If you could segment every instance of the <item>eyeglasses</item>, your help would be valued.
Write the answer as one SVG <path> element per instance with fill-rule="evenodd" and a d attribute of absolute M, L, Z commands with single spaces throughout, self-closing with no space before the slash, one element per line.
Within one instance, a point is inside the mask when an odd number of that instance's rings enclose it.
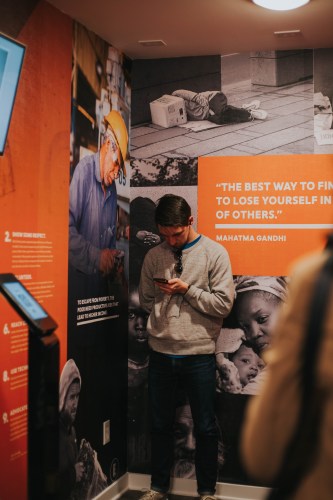
<path fill-rule="evenodd" d="M 176 272 L 176 273 L 181 274 L 183 270 L 182 259 L 182 251 L 181 249 L 174 251 L 174 255 L 176 262 L 174 268 Z"/>

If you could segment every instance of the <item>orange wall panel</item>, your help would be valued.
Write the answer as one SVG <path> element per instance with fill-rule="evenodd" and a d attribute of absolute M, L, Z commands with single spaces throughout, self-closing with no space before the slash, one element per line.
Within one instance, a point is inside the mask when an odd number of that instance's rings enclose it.
<path fill-rule="evenodd" d="M 16 97 L 4 156 L 0 158 L 0 256 L 0 272 L 12 272 L 17 276 L 57 321 L 59 326 L 56 332 L 60 340 L 62 365 L 66 358 L 67 320 L 68 203 L 69 165 L 71 64 L 72 46 L 72 20 L 45 2 L 40 2 L 34 10 L 19 35 L 18 40 L 26 46 L 26 51 Z M 0 465 L 1 471 L 0 488 L 2 500 L 26 497 L 27 407 L 27 376 L 23 377 L 21 384 L 15 375 L 17 368 L 22 373 L 27 372 L 27 332 L 26 327 L 0 296 L 0 328 L 1 344 L 0 357 L 1 389 L 0 410 L 1 440 Z"/>

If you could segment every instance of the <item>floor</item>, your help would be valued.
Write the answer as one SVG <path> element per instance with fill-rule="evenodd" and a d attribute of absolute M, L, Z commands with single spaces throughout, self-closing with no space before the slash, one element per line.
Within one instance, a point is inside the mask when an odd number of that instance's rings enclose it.
<path fill-rule="evenodd" d="M 141 491 L 137 491 L 131 490 L 133 491 L 128 491 L 120 497 L 120 500 L 138 500 L 143 493 L 145 492 Z M 169 494 L 168 496 L 168 500 L 196 500 L 199 498 L 197 497 L 182 496 Z"/>
<path fill-rule="evenodd" d="M 179 156 L 195 157 L 204 156 L 230 156 L 274 155 L 307 154 L 332 152 L 321 146 L 319 151 L 314 139 L 313 124 L 313 82 L 310 80 L 281 87 L 271 87 L 256 85 L 252 85 L 250 79 L 232 84 L 223 88 L 223 92 L 227 95 L 229 103 L 238 106 L 256 99 L 261 100 L 261 108 L 269 112 L 265 121 L 255 120 L 251 122 L 222 126 L 198 132 L 194 132 L 177 126 L 167 129 L 148 123 L 131 128 L 131 156 L 138 159 L 159 158 Z"/>

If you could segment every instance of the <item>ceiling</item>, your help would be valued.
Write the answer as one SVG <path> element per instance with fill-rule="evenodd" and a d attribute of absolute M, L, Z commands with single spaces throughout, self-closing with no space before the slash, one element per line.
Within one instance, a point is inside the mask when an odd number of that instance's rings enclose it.
<path fill-rule="evenodd" d="M 284 12 L 267 10 L 253 4 L 251 0 L 49 0 L 50 3 L 91 30 L 132 59 L 147 59 L 220 54 L 224 55 L 237 52 L 276 50 L 284 50 L 333 47 L 333 0 L 311 0 L 310 3 L 298 9 Z M 139 40 L 164 40 L 165 46 L 147 47 L 139 44 Z M 301 30 L 297 36 L 276 36 L 274 31 Z"/>

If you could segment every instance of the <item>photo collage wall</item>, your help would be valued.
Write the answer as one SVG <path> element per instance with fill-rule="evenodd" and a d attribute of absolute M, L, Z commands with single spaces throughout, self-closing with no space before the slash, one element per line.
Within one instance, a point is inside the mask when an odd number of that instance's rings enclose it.
<path fill-rule="evenodd" d="M 171 193 L 183 196 L 191 206 L 196 229 L 224 246 L 230 255 L 236 291 L 236 299 L 231 313 L 224 323 L 216 345 L 216 366 L 217 419 L 220 431 L 218 481 L 251 484 L 241 464 L 238 451 L 240 432 L 245 407 L 250 396 L 258 393 L 266 374 L 263 352 L 270 345 L 271 335 L 279 309 L 287 296 L 290 264 L 305 252 L 323 248 L 326 235 L 332 228 L 332 156 L 333 148 L 332 117 L 333 79 L 327 77 L 326 67 L 333 61 L 333 52 L 330 48 L 304 51 L 238 54 L 219 58 L 219 79 L 212 78 L 212 71 L 204 78 L 200 71 L 204 58 L 161 60 L 134 64 L 133 71 L 131 147 L 131 194 L 128 383 L 129 387 L 128 442 L 129 471 L 149 473 L 149 432 L 147 404 L 148 335 L 146 330 L 147 314 L 140 307 L 138 293 L 141 266 L 147 252 L 162 241 L 154 220 L 155 203 L 164 194 Z M 173 477 L 195 478 L 193 425 L 189 403 L 180 396 L 175 418 L 175 459 Z M 216 71 L 216 59 L 207 56 L 205 63 Z M 161 71 L 163 82 L 153 70 L 164 66 L 169 71 Z M 245 357 L 249 368 L 244 368 Z"/>

